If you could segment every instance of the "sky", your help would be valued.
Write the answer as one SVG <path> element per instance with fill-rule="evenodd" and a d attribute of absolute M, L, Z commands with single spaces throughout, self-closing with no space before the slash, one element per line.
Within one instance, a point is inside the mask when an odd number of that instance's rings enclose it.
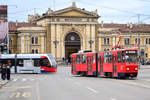
<path fill-rule="evenodd" d="M 134 24 L 143 23 L 150 24 L 150 0 L 0 0 L 0 5 L 8 5 L 8 20 L 11 21 L 15 22 L 16 20 L 19 22 L 27 22 L 28 15 L 32 15 L 36 13 L 38 13 L 41 15 L 44 13 L 50 8 L 53 10 L 59 10 L 65 8 L 66 8 L 72 5 L 72 2 L 76 2 L 76 6 L 79 8 L 85 8 L 85 10 L 92 11 L 98 10 L 98 15 L 102 17 L 99 18 L 99 23 L 102 21 L 104 21 L 104 23 L 123 23 L 121 24 L 134 23 Z"/>

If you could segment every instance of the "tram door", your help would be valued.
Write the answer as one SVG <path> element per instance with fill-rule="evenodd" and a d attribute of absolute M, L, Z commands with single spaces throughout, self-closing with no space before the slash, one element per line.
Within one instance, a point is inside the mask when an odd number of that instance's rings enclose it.
<path fill-rule="evenodd" d="M 101 56 L 99 57 L 100 67 L 100 75 L 103 75 L 103 63 L 104 59 L 103 61 L 104 58 Z"/>
<path fill-rule="evenodd" d="M 21 73 L 33 73 L 34 71 L 34 65 L 33 60 L 24 60 L 23 63 L 24 67 L 21 68 L 20 66 L 20 69 L 19 69 Z"/>
<path fill-rule="evenodd" d="M 76 73 L 76 58 L 74 57 L 72 57 L 71 61 L 72 59 L 72 73 Z"/>
<path fill-rule="evenodd" d="M 113 71 L 113 76 L 117 76 L 117 57 L 118 56 L 114 55 L 112 57 Z"/>
<path fill-rule="evenodd" d="M 92 71 L 93 73 L 92 68 L 92 57 L 88 56 L 87 59 L 87 67 L 88 75 L 92 75 L 93 74 Z"/>

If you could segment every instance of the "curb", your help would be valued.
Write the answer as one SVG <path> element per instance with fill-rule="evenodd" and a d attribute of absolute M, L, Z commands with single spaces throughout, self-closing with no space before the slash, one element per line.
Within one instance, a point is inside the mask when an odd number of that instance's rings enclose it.
<path fill-rule="evenodd" d="M 150 69 L 150 68 L 138 68 L 141 69 Z"/>
<path fill-rule="evenodd" d="M 5 82 L 4 84 L 0 84 L 0 89 L 9 82 L 9 81 Z"/>

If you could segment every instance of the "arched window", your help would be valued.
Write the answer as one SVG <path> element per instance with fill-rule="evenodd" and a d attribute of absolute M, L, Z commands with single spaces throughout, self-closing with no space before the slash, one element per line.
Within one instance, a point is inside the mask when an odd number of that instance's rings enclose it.
<path fill-rule="evenodd" d="M 12 38 L 9 38 L 9 45 L 12 46 L 12 42 L 13 42 Z"/>
<path fill-rule="evenodd" d="M 31 38 L 31 43 L 34 44 L 34 37 Z"/>
<path fill-rule="evenodd" d="M 34 49 L 32 49 L 32 54 L 34 54 Z"/>
<path fill-rule="evenodd" d="M 109 45 L 110 43 L 108 42 L 110 42 L 109 38 L 105 37 L 104 40 L 104 45 Z"/>
<path fill-rule="evenodd" d="M 125 45 L 129 45 L 130 43 L 130 38 L 124 38 L 124 43 Z"/>
<path fill-rule="evenodd" d="M 37 50 L 36 48 L 35 53 L 38 53 L 38 49 Z"/>
<path fill-rule="evenodd" d="M 36 35 L 35 40 L 35 44 L 38 44 L 38 37 Z"/>
<path fill-rule="evenodd" d="M 140 38 L 135 38 L 135 44 L 140 44 Z"/>

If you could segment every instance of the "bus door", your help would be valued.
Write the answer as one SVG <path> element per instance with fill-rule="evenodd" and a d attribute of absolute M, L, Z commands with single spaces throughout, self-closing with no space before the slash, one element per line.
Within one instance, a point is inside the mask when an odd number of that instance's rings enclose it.
<path fill-rule="evenodd" d="M 76 72 L 76 61 L 75 57 L 72 57 L 72 73 L 75 74 Z"/>
<path fill-rule="evenodd" d="M 34 65 L 33 60 L 24 60 L 23 64 L 24 62 L 23 66 L 24 65 L 23 69 L 20 69 L 20 72 L 27 73 L 33 73 L 34 71 Z"/>
<path fill-rule="evenodd" d="M 92 75 L 93 74 L 92 71 L 93 73 L 92 68 L 92 57 L 88 56 L 87 59 L 87 67 L 88 75 Z"/>
<path fill-rule="evenodd" d="M 116 55 L 113 55 L 112 58 L 113 72 L 113 76 L 117 76 L 117 59 Z"/>
<path fill-rule="evenodd" d="M 99 59 L 100 65 L 100 75 L 103 75 L 103 61 L 104 61 L 102 56 L 101 55 Z"/>

